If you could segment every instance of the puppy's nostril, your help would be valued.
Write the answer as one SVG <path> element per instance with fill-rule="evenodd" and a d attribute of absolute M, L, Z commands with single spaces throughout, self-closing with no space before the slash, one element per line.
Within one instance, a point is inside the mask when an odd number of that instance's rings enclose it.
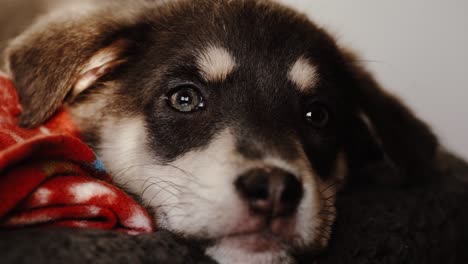
<path fill-rule="evenodd" d="M 251 171 L 239 177 L 235 183 L 237 190 L 241 193 L 243 197 L 249 200 L 267 200 L 269 195 L 268 178 L 262 171 L 256 170 L 255 171 Z"/>
<path fill-rule="evenodd" d="M 294 175 L 278 168 L 267 168 L 263 169 L 254 169 L 247 172 L 240 176 L 235 183 L 236 188 L 241 197 L 247 202 L 251 210 L 256 213 L 274 217 L 288 216 L 294 213 L 303 195 L 303 190 L 302 185 Z"/>

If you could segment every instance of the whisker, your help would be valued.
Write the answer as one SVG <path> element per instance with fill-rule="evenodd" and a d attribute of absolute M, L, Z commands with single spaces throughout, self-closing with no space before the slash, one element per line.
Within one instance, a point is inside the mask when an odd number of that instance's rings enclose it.
<path fill-rule="evenodd" d="M 150 203 L 152 203 L 152 202 L 156 197 L 158 195 L 163 191 L 164 191 L 170 194 L 174 197 L 177 197 L 177 195 L 167 189 L 171 187 L 170 185 L 163 187 L 162 187 L 158 185 L 156 186 L 161 187 L 161 189 L 156 192 L 150 200 Z M 146 188 L 145 187 L 145 191 L 146 191 L 148 187 L 152 186 L 154 185 L 151 185 Z M 141 196 L 143 198 L 144 193 L 142 193 Z"/>
<path fill-rule="evenodd" d="M 161 181 L 154 182 L 144 181 L 151 183 L 149 186 L 145 187 L 145 188 L 142 193 L 141 191 L 141 196 L 143 196 L 145 191 L 150 187 L 154 185 L 155 185 L 162 188 L 159 184 L 163 183 L 169 185 L 166 187 L 171 187 L 175 189 L 176 191 L 181 192 L 181 190 L 187 188 L 181 185 L 175 184 L 174 182 L 163 180 L 159 180 Z M 154 177 L 149 177 L 152 178 Z"/>
<path fill-rule="evenodd" d="M 323 189 L 320 191 L 319 190 L 320 194 L 324 193 L 324 192 L 332 187 L 336 186 L 339 182 L 340 181 L 336 180 L 334 181 L 327 186 Z"/>

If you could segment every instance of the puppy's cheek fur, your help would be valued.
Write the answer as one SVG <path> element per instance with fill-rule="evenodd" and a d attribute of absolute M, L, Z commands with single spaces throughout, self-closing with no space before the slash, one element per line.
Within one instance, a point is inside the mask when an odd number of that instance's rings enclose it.
<path fill-rule="evenodd" d="M 162 210 L 165 215 L 161 218 L 164 219 L 163 225 L 167 228 L 177 232 L 195 236 L 200 236 L 206 238 L 215 238 L 224 235 L 227 230 L 232 230 L 236 229 L 239 223 L 239 216 L 246 216 L 248 213 L 236 193 L 233 183 L 239 172 L 239 166 L 236 166 L 235 157 L 232 153 L 233 147 L 233 139 L 229 131 L 225 130 L 217 135 L 207 147 L 203 150 L 190 152 L 170 164 L 187 172 L 187 174 L 178 176 L 182 182 L 183 189 L 179 194 L 177 198 L 178 208 L 173 210 Z M 246 229 L 257 224 L 247 218 L 243 219 Z"/>
<path fill-rule="evenodd" d="M 299 230 L 301 236 L 301 240 L 297 241 L 297 249 L 312 247 L 316 249 L 325 248 L 328 244 L 336 214 L 335 203 L 336 193 L 341 187 L 347 173 L 347 162 L 346 157 L 343 152 L 339 153 L 335 161 L 333 176 L 325 180 L 316 173 L 314 169 L 307 160 L 306 154 L 302 152 L 295 166 L 302 172 L 311 172 L 310 174 L 303 177 L 305 191 L 303 200 L 298 209 L 298 213 L 297 230 Z"/>
<path fill-rule="evenodd" d="M 170 164 L 162 164 L 148 147 L 148 137 L 143 116 L 118 120 L 108 119 L 102 127 L 100 135 L 102 139 L 98 149 L 98 155 L 114 177 L 115 182 L 121 186 L 141 196 L 143 202 L 156 210 L 158 224 L 164 228 L 189 236 L 214 237 L 221 235 L 224 230 L 237 223 L 232 221 L 236 215 L 243 214 L 239 210 L 242 206 L 234 191 L 232 183 L 236 174 L 234 167 L 229 165 L 229 153 L 230 137 L 222 132 L 205 151 L 191 151 Z"/>

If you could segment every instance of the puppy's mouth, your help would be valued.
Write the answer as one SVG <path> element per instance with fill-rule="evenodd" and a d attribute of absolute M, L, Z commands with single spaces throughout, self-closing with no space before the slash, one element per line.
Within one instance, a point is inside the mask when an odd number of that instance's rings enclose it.
<path fill-rule="evenodd" d="M 223 238 L 223 243 L 227 243 L 236 248 L 244 250 L 248 252 L 259 252 L 278 251 L 285 248 L 287 241 L 280 236 L 272 232 L 271 230 L 266 229 L 256 232 L 228 235 Z"/>
<path fill-rule="evenodd" d="M 283 219 L 267 219 L 257 222 L 257 225 L 249 230 L 245 231 L 234 231 L 220 237 L 217 240 L 223 244 L 226 244 L 233 248 L 241 249 L 247 252 L 261 253 L 262 252 L 274 252 L 290 248 L 298 238 L 295 229 L 294 218 L 285 218 Z"/>

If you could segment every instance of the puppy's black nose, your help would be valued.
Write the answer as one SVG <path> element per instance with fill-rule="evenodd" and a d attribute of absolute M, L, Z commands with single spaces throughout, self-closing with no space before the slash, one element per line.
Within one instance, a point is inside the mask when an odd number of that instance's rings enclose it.
<path fill-rule="evenodd" d="M 265 215 L 272 218 L 292 215 L 296 210 L 303 195 L 303 188 L 301 182 L 292 174 L 278 168 L 261 168 L 248 171 L 239 177 L 235 182 L 235 187 L 242 198 L 248 203 L 251 210 L 255 213 Z"/>

